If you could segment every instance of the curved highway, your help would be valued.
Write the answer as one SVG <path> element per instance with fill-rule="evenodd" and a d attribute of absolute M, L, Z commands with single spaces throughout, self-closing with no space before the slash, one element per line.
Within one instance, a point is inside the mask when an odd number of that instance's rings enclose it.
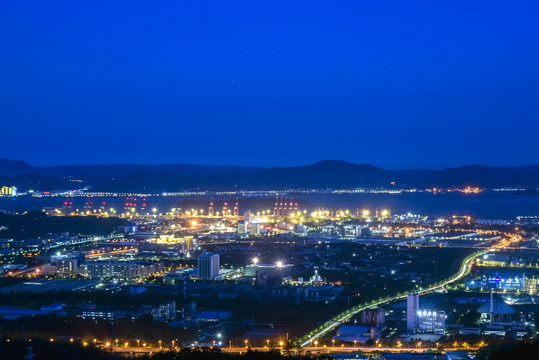
<path fill-rule="evenodd" d="M 408 295 L 398 295 L 367 304 L 359 305 L 343 312 L 331 319 L 311 333 L 306 335 L 299 340 L 298 343 L 301 347 L 304 347 L 311 343 L 316 339 L 320 338 L 333 329 L 347 321 L 352 316 L 363 310 L 383 305 L 401 299 L 405 299 Z M 471 268 L 471 264 L 474 259 L 485 254 L 488 250 L 481 250 L 483 251 L 476 252 L 468 256 L 463 260 L 459 272 L 452 277 L 441 282 L 433 284 L 420 291 L 421 294 L 429 293 L 461 279 L 468 274 Z"/>

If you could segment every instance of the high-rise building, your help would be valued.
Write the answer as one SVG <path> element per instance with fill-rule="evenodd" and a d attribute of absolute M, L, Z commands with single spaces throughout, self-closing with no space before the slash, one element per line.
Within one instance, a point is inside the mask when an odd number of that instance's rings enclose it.
<path fill-rule="evenodd" d="M 197 258 L 198 270 L 198 280 L 212 280 L 219 275 L 220 265 L 219 255 L 210 253 L 203 253 Z"/>
<path fill-rule="evenodd" d="M 527 276 L 525 279 L 524 288 L 527 293 L 531 295 L 532 295 L 536 294 L 538 286 L 538 278 L 537 278 L 534 276 Z"/>
<path fill-rule="evenodd" d="M 416 293 L 410 293 L 407 297 L 407 331 L 413 331 L 417 330 L 418 326 L 418 321 L 419 299 L 419 295 Z"/>
<path fill-rule="evenodd" d="M 250 228 L 250 235 L 255 236 L 261 235 L 260 234 L 260 224 L 258 222 L 254 223 L 252 221 Z"/>
<path fill-rule="evenodd" d="M 239 220 L 237 224 L 237 230 L 238 234 L 243 234 L 247 233 L 248 229 L 248 226 L 247 221 L 243 220 Z"/>
<path fill-rule="evenodd" d="M 251 220 L 251 216 L 252 214 L 250 209 L 243 211 L 243 217 L 245 221 L 249 223 Z"/>
<path fill-rule="evenodd" d="M 60 274 L 71 274 L 75 273 L 78 267 L 78 259 L 76 258 L 62 258 L 57 260 L 57 272 Z"/>

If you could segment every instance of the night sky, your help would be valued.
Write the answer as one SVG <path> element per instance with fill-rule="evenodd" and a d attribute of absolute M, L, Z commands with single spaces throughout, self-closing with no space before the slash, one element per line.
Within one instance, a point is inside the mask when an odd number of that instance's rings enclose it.
<path fill-rule="evenodd" d="M 439 168 L 469 164 L 514 166 L 539 162 L 539 1 L 252 1 L 33 1 L 5 0 L 0 2 L 0 157 L 25 160 L 35 165 L 108 163 L 183 163 L 273 166 L 303 165 L 325 159 L 338 159 L 390 168 L 432 167 Z"/>

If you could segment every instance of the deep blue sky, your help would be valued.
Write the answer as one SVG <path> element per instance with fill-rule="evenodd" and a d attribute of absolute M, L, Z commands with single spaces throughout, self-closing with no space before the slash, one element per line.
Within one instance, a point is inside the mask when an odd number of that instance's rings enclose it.
<path fill-rule="evenodd" d="M 186 163 L 256 165 L 301 165 L 324 159 L 339 159 L 391 168 L 428 167 L 437 168 L 467 164 L 516 165 L 539 162 L 539 1 L 257 1 L 31 1 L 5 0 L 0 3 L 0 157 L 22 159 L 37 165 L 81 163 Z"/>

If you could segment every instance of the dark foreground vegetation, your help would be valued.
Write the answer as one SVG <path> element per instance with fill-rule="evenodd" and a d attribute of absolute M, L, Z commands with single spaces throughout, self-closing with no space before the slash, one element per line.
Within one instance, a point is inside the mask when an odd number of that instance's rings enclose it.
<path fill-rule="evenodd" d="M 508 342 L 490 345 L 480 349 L 477 354 L 476 359 L 479 360 L 504 360 L 508 359 L 512 360 L 529 359 L 535 359 L 539 358 L 539 339 L 534 342 L 529 342 L 525 341 L 517 343 L 513 342 Z"/>
<path fill-rule="evenodd" d="M 44 340 L 34 339 L 30 341 L 26 340 L 16 340 L 3 338 L 0 342 L 0 359 L 5 360 L 18 360 L 25 359 L 29 351 L 35 355 L 34 360 L 70 360 L 74 359 L 81 360 L 119 360 L 124 358 L 118 355 L 111 354 L 94 347 L 84 347 L 83 345 L 58 342 L 52 342 Z"/>

